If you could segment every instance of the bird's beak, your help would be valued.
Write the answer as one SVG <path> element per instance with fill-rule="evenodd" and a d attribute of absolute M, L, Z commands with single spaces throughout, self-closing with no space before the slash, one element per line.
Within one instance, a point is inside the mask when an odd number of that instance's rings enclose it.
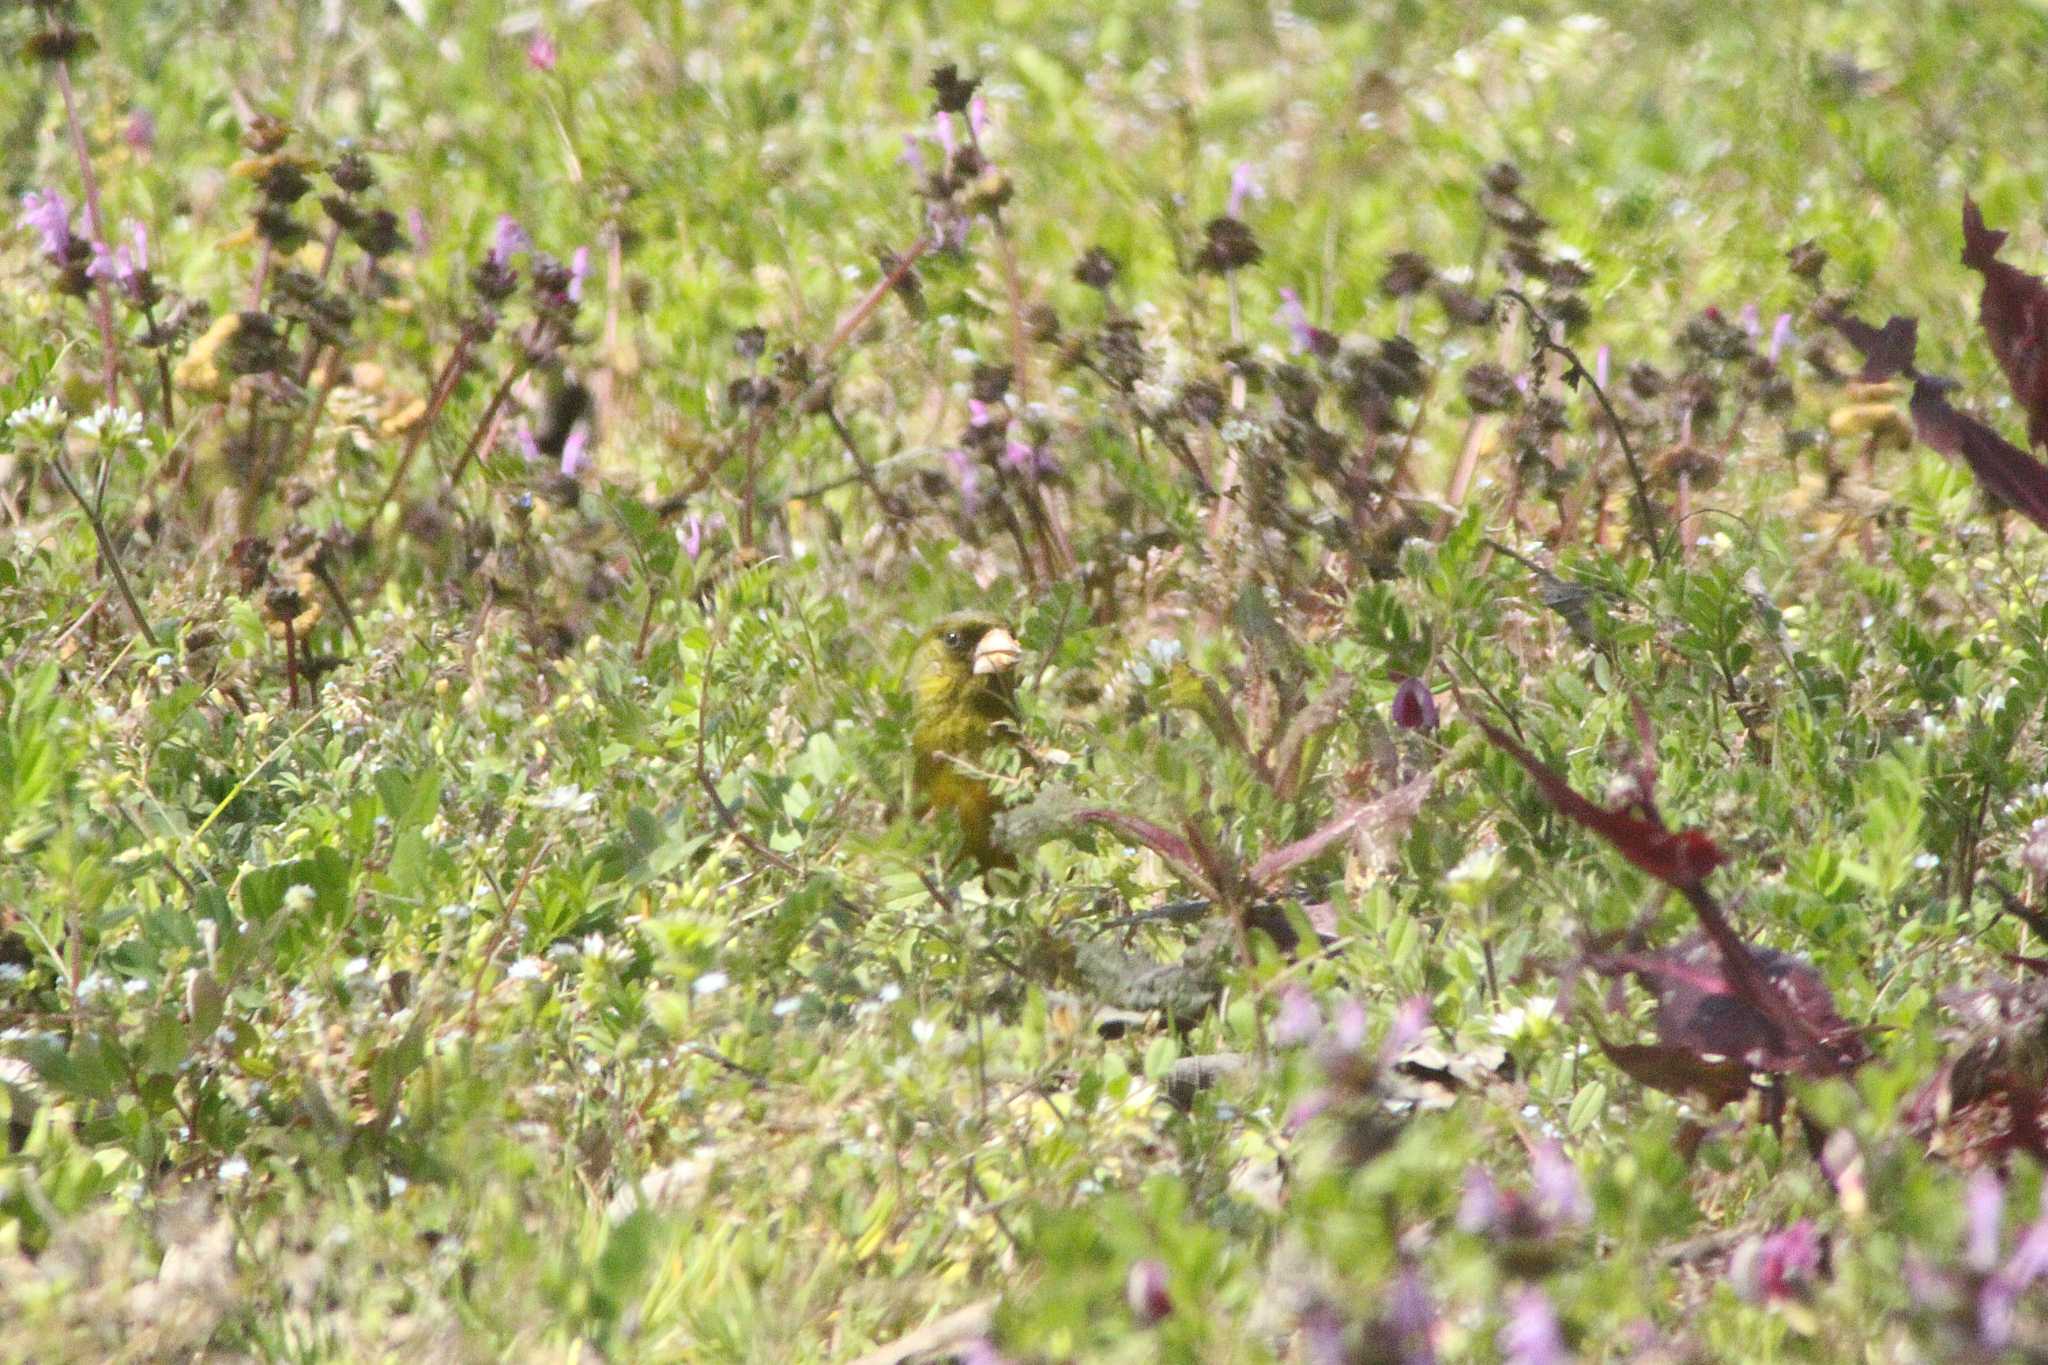
<path fill-rule="evenodd" d="M 1015 637 L 1005 629 L 996 626 L 982 636 L 973 653 L 972 671 L 976 676 L 1005 672 L 1015 666 L 1021 657 L 1021 646 Z"/>

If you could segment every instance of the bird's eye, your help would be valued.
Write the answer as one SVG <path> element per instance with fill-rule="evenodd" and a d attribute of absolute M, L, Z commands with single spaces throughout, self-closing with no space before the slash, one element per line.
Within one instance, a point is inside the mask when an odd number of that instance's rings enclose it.
<path fill-rule="evenodd" d="M 956 630 L 947 632 L 944 637 L 944 641 L 949 647 L 958 648 L 962 641 L 960 632 Z"/>

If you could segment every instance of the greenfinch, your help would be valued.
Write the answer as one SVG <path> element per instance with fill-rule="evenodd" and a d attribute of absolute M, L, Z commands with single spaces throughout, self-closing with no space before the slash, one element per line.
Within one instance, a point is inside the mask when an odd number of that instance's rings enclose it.
<path fill-rule="evenodd" d="M 941 619 L 922 635 L 912 664 L 914 783 L 919 813 L 948 811 L 958 820 L 966 856 L 982 869 L 1015 865 L 993 839 L 996 798 L 988 780 L 976 771 L 980 759 L 1015 724 L 1015 670 L 1023 651 L 1015 636 L 996 618 L 984 612 L 964 610 Z"/>

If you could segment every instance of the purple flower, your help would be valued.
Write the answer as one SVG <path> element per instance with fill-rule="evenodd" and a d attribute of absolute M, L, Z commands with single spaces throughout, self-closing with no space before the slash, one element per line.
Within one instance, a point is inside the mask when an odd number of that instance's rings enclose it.
<path fill-rule="evenodd" d="M 1044 479 L 1056 473 L 1058 466 L 1042 447 L 1012 436 L 1006 442 L 1003 458 L 1005 463 L 1022 476 L 1033 479 Z"/>
<path fill-rule="evenodd" d="M 431 239 L 426 219 L 421 209 L 416 205 L 407 210 L 407 227 L 416 249 L 424 253 L 429 247 Z"/>
<path fill-rule="evenodd" d="M 513 257 L 531 252 L 534 248 L 531 239 L 519 222 L 508 213 L 498 217 L 488 255 L 492 264 L 499 267 L 507 265 Z"/>
<path fill-rule="evenodd" d="M 61 260 L 68 256 L 71 240 L 69 207 L 59 192 L 51 191 L 30 191 L 23 196 L 19 223 L 41 235 L 43 249 L 46 255 Z"/>
<path fill-rule="evenodd" d="M 1788 311 L 1778 315 L 1773 327 L 1769 344 L 1768 357 L 1773 364 L 1777 363 L 1786 350 L 1796 341 L 1792 328 L 1792 316 Z"/>
<path fill-rule="evenodd" d="M 1610 347 L 1603 343 L 1596 352 L 1594 371 L 1594 379 L 1596 384 L 1603 389 L 1607 386 L 1611 356 Z"/>
<path fill-rule="evenodd" d="M 2044 1213 L 2024 1231 L 2011 1258 L 1988 1278 L 1980 1290 L 1978 1304 L 1979 1334 L 1984 1344 L 1994 1349 L 2002 1349 L 2012 1341 L 2018 1298 L 2036 1281 L 2048 1273 L 2048 1194 L 2044 1194 Z"/>
<path fill-rule="evenodd" d="M 86 277 L 126 288 L 135 280 L 136 268 L 130 249 L 126 246 L 109 247 L 105 242 L 94 242 L 92 246 L 93 258 L 86 268 Z"/>
<path fill-rule="evenodd" d="M 967 112 L 970 130 L 977 144 L 987 139 L 991 129 L 991 122 L 987 102 L 983 95 L 977 93 L 970 101 Z"/>
<path fill-rule="evenodd" d="M 1500 1221 L 1504 1204 L 1502 1193 L 1490 1174 L 1482 1167 L 1475 1165 L 1466 1169 L 1460 1203 L 1455 1222 L 1460 1231 L 1475 1234 L 1488 1233 Z"/>
<path fill-rule="evenodd" d="M 1439 727 L 1439 713 L 1430 687 L 1420 678 L 1408 677 L 1399 684 L 1391 705 L 1391 721 L 1397 727 L 1409 731 L 1432 732 Z"/>
<path fill-rule="evenodd" d="M 1988 1273 L 1996 1264 L 2000 1246 L 2004 1201 L 2004 1186 L 1999 1177 L 1988 1169 L 1980 1168 L 1973 1172 L 1966 1188 L 1965 1203 L 1967 1226 L 1965 1256 L 1972 1269 Z"/>
<path fill-rule="evenodd" d="M 723 516 L 718 514 L 705 518 L 692 511 L 684 521 L 680 536 L 681 546 L 689 559 L 694 563 L 700 556 L 706 536 L 722 530 L 725 524 Z"/>
<path fill-rule="evenodd" d="M 1798 1297 L 1817 1273 L 1820 1265 L 1821 1240 L 1813 1221 L 1804 1219 L 1759 1240 L 1753 1239 L 1737 1251 L 1729 1269 L 1736 1293 L 1749 1301 L 1767 1304 Z"/>
<path fill-rule="evenodd" d="M 1380 1063 L 1383 1068 L 1391 1065 L 1401 1057 L 1425 1031 L 1430 1021 L 1430 1001 L 1426 995 L 1416 995 L 1405 1001 L 1391 1023 L 1388 1034 L 1381 1044 Z"/>
<path fill-rule="evenodd" d="M 137 270 L 148 271 L 150 264 L 150 252 L 149 241 L 146 226 L 139 220 L 129 219 L 126 224 L 130 237 L 133 263 Z"/>
<path fill-rule="evenodd" d="M 1296 291 L 1290 288 L 1283 288 L 1278 291 L 1283 302 L 1276 316 L 1286 327 L 1291 334 L 1293 350 L 1297 354 L 1307 353 L 1316 349 L 1316 330 L 1311 323 Z"/>
<path fill-rule="evenodd" d="M 1531 1183 L 1538 1210 L 1543 1217 L 1559 1224 L 1584 1224 L 1590 1221 L 1592 1210 L 1577 1168 L 1557 1141 L 1546 1140 L 1535 1145 L 1531 1153 Z"/>
<path fill-rule="evenodd" d="M 524 459 L 531 463 L 539 463 L 543 457 L 534 434 L 529 424 L 522 422 L 512 432 L 513 439 Z"/>
<path fill-rule="evenodd" d="M 1292 1046 L 1310 1041 L 1321 1032 L 1322 1022 L 1320 1012 L 1309 992 L 1298 986 L 1290 986 L 1282 994 L 1272 1033 L 1273 1042 L 1281 1046 Z"/>
<path fill-rule="evenodd" d="M 552 36 L 544 29 L 537 29 L 532 36 L 526 49 L 526 58 L 531 68 L 542 73 L 552 72 L 556 66 L 559 55 L 557 46 Z"/>
<path fill-rule="evenodd" d="M 972 460 L 964 450 L 956 448 L 945 452 L 945 458 L 958 486 L 965 510 L 971 513 L 980 507 L 981 501 L 981 473 Z"/>
<path fill-rule="evenodd" d="M 969 398 L 968 403 L 970 426 L 977 428 L 987 426 L 996 420 L 994 406 L 978 398 Z"/>
<path fill-rule="evenodd" d="M 155 116 L 148 109 L 138 108 L 132 111 L 124 126 L 122 134 L 123 140 L 130 149 L 139 153 L 154 152 L 157 136 L 157 122 Z"/>
<path fill-rule="evenodd" d="M 961 1350 L 959 1356 L 960 1365 L 1011 1365 L 1008 1360 L 986 1337 L 978 1337 L 968 1342 Z"/>
<path fill-rule="evenodd" d="M 1434 1365 L 1435 1313 L 1423 1277 L 1413 1266 L 1405 1267 L 1389 1293 L 1386 1326 L 1395 1335 L 1401 1365 Z"/>
<path fill-rule="evenodd" d="M 1303 1311 L 1300 1322 L 1304 1361 L 1309 1365 L 1347 1365 L 1352 1358 L 1348 1345 L 1345 1320 L 1334 1306 L 1326 1302 L 1316 1302 Z"/>
<path fill-rule="evenodd" d="M 1332 1105 L 1336 1099 L 1335 1091 L 1323 1087 L 1311 1093 L 1291 1108 L 1284 1122 L 1283 1128 L 1289 1135 L 1298 1132 Z"/>
<path fill-rule="evenodd" d="M 1362 1046 L 1367 1033 L 1369 1020 L 1365 1006 L 1355 999 L 1345 999 L 1336 1006 L 1331 1037 L 1337 1047 L 1346 1051 L 1352 1051 Z"/>
<path fill-rule="evenodd" d="M 927 175 L 927 166 L 919 140 L 914 135 L 905 133 L 903 137 L 903 151 L 899 159 L 917 178 L 924 179 Z"/>
<path fill-rule="evenodd" d="M 1174 1307 L 1167 1285 L 1167 1272 L 1162 1262 L 1155 1259 L 1142 1259 L 1131 1264 L 1126 1283 L 1126 1300 L 1133 1317 L 1141 1326 L 1150 1327 L 1170 1316 Z"/>
<path fill-rule="evenodd" d="M 591 459 L 588 449 L 590 434 L 587 424 L 579 422 L 570 431 L 563 445 L 559 470 L 565 478 L 577 478 L 590 467 Z"/>
<path fill-rule="evenodd" d="M 1744 305 L 1739 314 L 1739 322 L 1742 329 L 1752 340 L 1761 334 L 1762 329 L 1759 308 L 1753 301 Z"/>
<path fill-rule="evenodd" d="M 951 114 L 941 110 L 935 117 L 935 130 L 939 142 L 949 159 L 953 156 L 957 149 L 957 137 Z"/>
<path fill-rule="evenodd" d="M 1521 1291 L 1511 1307 L 1508 1320 L 1498 1335 L 1496 1345 L 1507 1365 L 1560 1365 L 1568 1359 L 1557 1316 L 1550 1302 L 1541 1290 L 1532 1286 Z"/>
<path fill-rule="evenodd" d="M 570 278 L 567 290 L 567 297 L 572 302 L 582 302 L 584 286 L 589 270 L 590 254 L 588 246 L 579 246 L 573 254 L 570 265 Z"/>
<path fill-rule="evenodd" d="M 1257 179 L 1255 167 L 1249 162 L 1240 162 L 1233 168 L 1226 211 L 1228 218 L 1241 219 L 1248 199 L 1264 197 L 1264 191 Z"/>

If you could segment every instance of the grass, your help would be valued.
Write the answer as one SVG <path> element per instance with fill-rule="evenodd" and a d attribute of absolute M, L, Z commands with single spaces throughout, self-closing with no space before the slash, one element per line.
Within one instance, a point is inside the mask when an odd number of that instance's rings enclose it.
<path fill-rule="evenodd" d="M 1505 1360 L 1600 1359 L 1989 1360 L 2048 1344 L 2020 1245 L 2042 1189 L 2023 1126 L 1948 1070 L 2003 1008 L 2012 1094 L 2031 1093 L 2038 993 L 1990 993 L 2040 947 L 1998 892 L 2040 903 L 2048 630 L 2041 533 L 1986 503 L 1963 466 L 1829 421 L 1856 400 L 1823 301 L 1920 318 L 1922 359 L 2010 437 L 2024 426 L 1979 331 L 1957 223 L 1969 192 L 2022 266 L 2048 261 L 2036 5 L 1555 6 L 773 3 L 213 7 L 93 0 L 0 16 L 11 45 L 70 23 L 98 40 L 62 60 L 105 225 L 145 224 L 154 297 L 110 284 L 123 419 L 112 416 L 61 64 L 24 60 L 0 96 L 0 162 L 11 194 L 58 189 L 79 244 L 71 281 L 34 230 L 0 234 L 0 1312 L 0 1358 L 851 1360 L 934 1323 L 968 1360 Z M 1846 1077 L 1777 1072 L 1721 1107 L 1644 1086 L 1603 1049 L 1675 1036 L 1639 976 L 1609 990 L 1602 955 L 1667 950 L 1693 928 L 1687 906 L 1557 812 L 1473 722 L 1495 722 L 1597 800 L 1637 759 L 1636 700 L 1655 731 L 1658 806 L 1729 856 L 1710 884 L 1747 940 L 1809 962 L 1872 1056 Z M 950 829 L 911 815 L 903 669 L 921 624 L 968 604 L 1000 612 L 1024 642 L 1022 744 L 994 762 L 1021 871 L 966 876 Z M 1505 286 L 1525 293 L 1613 400 L 1659 520 L 1646 531 L 1615 427 L 1510 303 L 1459 321 Z M 944 160 L 928 78 L 947 63 L 982 82 L 981 161 Z M 1256 262 L 1202 271 L 1238 172 Z M 1397 688 L 1429 685 L 1442 726 L 1395 726 Z M 1399 252 L 1426 257 L 1437 286 L 1389 292 Z M 509 214 L 534 244 L 478 273 Z M 346 190 L 331 168 L 354 149 L 376 183 Z M 1937 1123 L 1911 1111 L 1930 1083 L 1956 1101 Z M 1099 246 L 1115 278 L 1076 278 Z"/>

